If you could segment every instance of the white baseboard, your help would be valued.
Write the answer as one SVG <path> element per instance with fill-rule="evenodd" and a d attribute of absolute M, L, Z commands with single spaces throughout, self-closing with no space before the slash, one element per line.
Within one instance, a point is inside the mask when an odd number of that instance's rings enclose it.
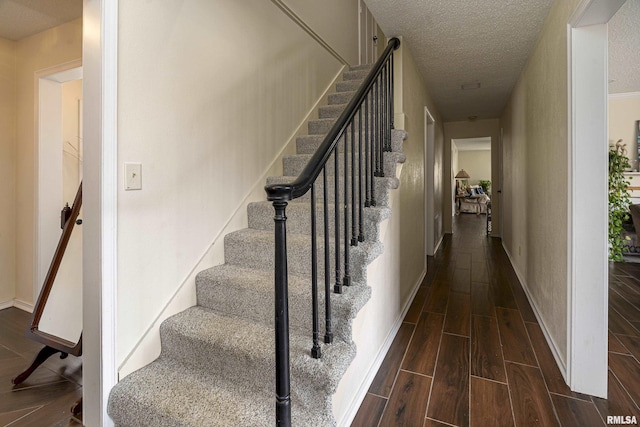
<path fill-rule="evenodd" d="M 509 251 L 504 245 L 504 240 L 502 244 L 504 250 L 518 278 L 533 311 L 545 338 L 550 348 L 557 365 L 566 383 L 568 383 L 566 363 L 561 357 L 557 344 L 550 333 L 544 321 L 527 285 L 527 283 L 513 261 L 513 257 Z"/>
<path fill-rule="evenodd" d="M 27 303 L 18 299 L 14 299 L 12 305 L 17 308 L 19 309 L 27 312 L 32 313 L 34 309 L 34 305 L 29 303 Z"/>
<path fill-rule="evenodd" d="M 444 235 L 447 233 L 442 233 L 440 238 L 434 249 L 434 256 L 438 251 L 444 239 Z"/>
<path fill-rule="evenodd" d="M 13 300 L 9 300 L 9 301 L 0 302 L 0 310 L 13 307 Z"/>
<path fill-rule="evenodd" d="M 383 362 L 385 357 L 393 342 L 397 333 L 400 328 L 405 317 L 427 273 L 426 268 L 420 276 L 401 312 L 380 349 L 356 394 L 352 400 L 343 418 L 339 423 L 339 426 L 344 427 L 350 426 L 358 411 L 379 369 Z"/>

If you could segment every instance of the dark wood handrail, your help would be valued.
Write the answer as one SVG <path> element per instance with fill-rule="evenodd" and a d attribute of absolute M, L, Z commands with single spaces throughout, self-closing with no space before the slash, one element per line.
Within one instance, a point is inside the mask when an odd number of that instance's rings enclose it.
<path fill-rule="evenodd" d="M 32 315 L 30 326 L 27 332 L 27 336 L 50 347 L 54 348 L 64 353 L 68 353 L 77 356 L 81 354 L 81 337 L 77 344 L 64 339 L 39 330 L 39 323 L 59 269 L 74 227 L 82 205 L 82 183 L 80 183 L 73 204 L 69 218 L 65 224 L 52 261 L 46 276 Z"/>
<path fill-rule="evenodd" d="M 288 184 L 274 184 L 265 186 L 268 201 L 289 201 L 303 196 L 311 187 L 324 167 L 345 131 L 354 118 L 359 108 L 363 103 L 367 95 L 384 67 L 392 52 L 400 46 L 400 40 L 394 37 L 390 39 L 388 45 L 355 95 L 331 129 L 318 149 L 311 158 L 296 180 Z"/>

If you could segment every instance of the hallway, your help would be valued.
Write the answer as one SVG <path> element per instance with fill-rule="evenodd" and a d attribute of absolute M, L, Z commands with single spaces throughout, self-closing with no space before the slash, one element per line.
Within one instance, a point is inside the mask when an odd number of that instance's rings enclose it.
<path fill-rule="evenodd" d="M 571 392 L 562 377 L 540 327 L 499 240 L 485 236 L 485 216 L 459 215 L 454 218 L 454 235 L 447 235 L 435 257 L 429 260 L 428 274 L 418 292 L 351 426 L 382 426 L 531 426 L 604 426 L 608 416 L 639 416 L 640 386 L 640 270 L 635 264 L 615 265 L 610 271 L 609 401 Z"/>

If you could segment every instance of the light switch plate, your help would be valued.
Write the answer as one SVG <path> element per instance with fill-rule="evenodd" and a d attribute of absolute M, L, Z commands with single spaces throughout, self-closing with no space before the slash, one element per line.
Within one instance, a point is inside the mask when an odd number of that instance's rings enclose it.
<path fill-rule="evenodd" d="M 131 190 L 142 190 L 141 163 L 134 163 L 128 162 L 124 164 L 125 177 L 124 182 L 126 191 Z"/>

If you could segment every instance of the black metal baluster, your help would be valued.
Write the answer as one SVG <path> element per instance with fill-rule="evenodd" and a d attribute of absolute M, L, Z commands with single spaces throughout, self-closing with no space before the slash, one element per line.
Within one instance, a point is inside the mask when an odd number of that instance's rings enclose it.
<path fill-rule="evenodd" d="M 346 286 L 350 286 L 350 269 L 349 260 L 350 256 L 349 241 L 349 211 L 348 207 L 349 199 L 349 180 L 348 157 L 348 141 L 349 131 L 347 128 L 345 132 L 344 149 L 344 222 L 345 226 L 344 235 L 344 273 L 343 284 Z M 353 135 L 351 135 L 351 140 L 353 140 Z"/>
<path fill-rule="evenodd" d="M 363 160 L 363 137 L 362 114 L 362 104 L 358 111 L 359 122 L 358 143 L 358 206 L 359 210 L 358 215 L 359 216 L 358 221 L 359 229 L 358 242 L 364 242 L 363 215 L 364 202 L 363 199 L 363 178 L 364 180 L 362 164 Z"/>
<path fill-rule="evenodd" d="M 385 116 L 384 95 L 385 89 L 384 70 L 380 77 L 380 91 L 378 101 L 380 104 L 380 123 L 378 131 L 379 133 L 379 139 L 377 148 L 378 152 L 378 163 L 377 167 L 379 172 L 378 173 L 378 177 L 384 177 L 384 145 L 385 135 L 384 131 L 385 125 Z"/>
<path fill-rule="evenodd" d="M 391 124 L 390 112 L 391 112 L 389 99 L 390 101 L 390 64 L 388 61 L 385 69 L 386 88 L 385 93 L 385 108 L 387 117 L 385 123 L 385 134 L 386 136 L 385 143 L 386 145 L 384 150 L 388 152 L 391 151 L 390 134 L 390 122 Z"/>
<path fill-rule="evenodd" d="M 276 374 L 276 425 L 291 426 L 290 373 L 289 344 L 288 286 L 286 232 L 286 201 L 274 201 L 273 205 L 275 209 L 274 223 L 275 228 L 275 338 L 276 352 L 275 356 Z"/>
<path fill-rule="evenodd" d="M 355 115 L 351 123 L 351 192 L 351 245 L 356 247 L 358 243 L 357 236 L 357 228 L 356 217 L 357 213 L 355 200 L 356 198 L 356 174 L 355 161 L 356 157 L 355 142 Z"/>
<path fill-rule="evenodd" d="M 381 150 L 381 170 L 384 171 L 383 166 L 384 152 L 387 151 L 386 136 L 387 118 L 386 111 L 387 113 L 386 93 L 387 89 L 386 68 L 386 62 L 382 70 L 381 78 L 382 84 L 381 98 L 382 112 L 382 122 L 381 133 L 382 137 Z"/>
<path fill-rule="evenodd" d="M 330 343 L 333 341 L 333 337 L 331 323 L 331 300 L 330 269 L 330 257 L 329 226 L 328 195 L 326 165 L 323 169 L 323 186 L 324 192 L 323 196 L 324 210 L 324 263 L 325 295 L 325 330 L 324 343 Z"/>
<path fill-rule="evenodd" d="M 379 76 L 375 83 L 375 92 L 374 99 L 375 113 L 374 111 L 375 119 L 375 124 L 373 144 L 375 169 L 374 176 L 378 177 L 380 176 L 379 161 L 379 154 L 380 126 L 380 103 Z"/>
<path fill-rule="evenodd" d="M 376 141 L 378 116 L 377 111 L 377 80 L 371 92 L 372 97 L 371 102 L 371 108 L 373 116 L 372 119 L 372 130 L 370 136 L 370 164 L 371 196 L 370 206 L 376 206 L 375 193 L 375 178 L 377 175 L 377 164 L 375 152 L 376 152 Z"/>
<path fill-rule="evenodd" d="M 335 192 L 334 197 L 335 235 L 335 277 L 334 292 L 340 294 L 342 293 L 342 286 L 340 272 L 341 274 L 340 265 L 340 213 L 341 209 L 339 209 L 340 203 L 339 180 L 339 171 L 338 146 L 337 144 L 333 154 L 334 158 L 334 166 L 335 170 L 334 175 L 334 188 Z"/>
<path fill-rule="evenodd" d="M 313 340 L 313 345 L 311 351 L 312 357 L 317 359 L 321 357 L 321 349 L 319 345 L 318 307 L 317 260 L 316 212 L 316 202 L 315 181 L 311 187 L 311 238 L 312 254 L 311 258 L 312 278 L 312 318 Z"/>
<path fill-rule="evenodd" d="M 383 130 L 384 134 L 383 145 L 383 151 L 388 152 L 387 130 L 388 126 L 388 101 L 387 97 L 388 91 L 388 78 L 387 76 L 388 72 L 388 68 L 386 63 L 383 70 L 383 79 L 384 85 L 383 98 L 384 122 Z"/>
<path fill-rule="evenodd" d="M 395 125 L 394 120 L 395 120 L 394 113 L 394 59 L 393 51 L 390 56 L 391 69 L 390 88 L 390 107 L 391 115 L 390 113 L 391 125 L 390 129 L 395 129 Z"/>
<path fill-rule="evenodd" d="M 366 198 L 365 203 L 365 207 L 371 207 L 371 191 L 369 173 L 369 157 L 370 153 L 369 146 L 370 148 L 369 133 L 369 107 L 370 97 L 369 93 L 365 99 L 365 160 L 364 158 L 365 166 L 365 192 Z"/>
<path fill-rule="evenodd" d="M 391 151 L 391 124 L 393 120 L 391 116 L 391 107 L 393 104 L 393 99 L 391 96 L 391 62 L 387 62 L 387 125 L 384 127 L 387 132 L 387 151 Z"/>

